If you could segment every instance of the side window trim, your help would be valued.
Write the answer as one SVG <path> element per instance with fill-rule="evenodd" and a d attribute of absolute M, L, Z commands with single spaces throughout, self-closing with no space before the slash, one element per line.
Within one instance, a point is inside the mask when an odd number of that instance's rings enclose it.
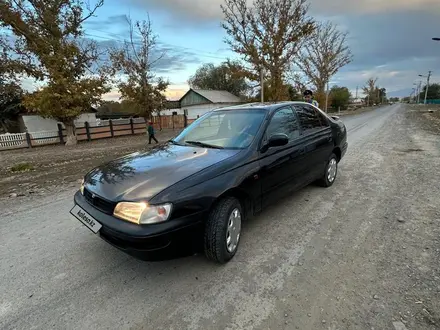
<path fill-rule="evenodd" d="M 299 136 L 293 139 L 289 139 L 289 144 L 288 142 L 287 146 L 291 146 L 292 143 L 297 141 L 298 139 L 302 137 L 302 130 L 301 125 L 299 121 L 299 118 L 296 113 L 292 105 L 287 105 L 284 107 L 282 107 L 273 112 L 271 116 L 267 119 L 268 123 L 265 128 L 263 136 L 261 138 L 259 145 L 259 150 L 267 140 L 267 131 L 270 126 L 271 123 L 273 118 L 279 111 L 286 110 L 286 109 L 290 110 L 296 119 L 298 132 L 299 132 Z M 285 145 L 284 148 L 286 147 Z"/>
<path fill-rule="evenodd" d="M 294 104 L 290 105 L 290 106 L 296 118 L 298 125 L 299 132 L 299 136 L 302 137 L 304 135 L 304 131 L 302 126 L 301 123 L 300 118 L 297 112 L 297 105 Z"/>
<path fill-rule="evenodd" d="M 319 122 L 320 127 L 313 128 L 317 130 L 316 131 L 312 133 L 307 133 L 308 130 L 303 128 L 303 123 L 302 123 L 300 118 L 299 119 L 299 124 L 301 128 L 303 135 L 308 135 L 322 130 L 328 128 L 328 126 L 322 126 L 321 121 L 321 115 L 315 107 L 311 105 L 305 104 L 298 104 L 294 106 L 299 109 L 298 110 L 298 111 L 305 112 L 307 108 L 311 109 L 316 116 L 316 118 Z M 300 117 L 299 114 L 298 113 L 298 117 Z M 303 109 L 304 107 L 304 111 Z"/>

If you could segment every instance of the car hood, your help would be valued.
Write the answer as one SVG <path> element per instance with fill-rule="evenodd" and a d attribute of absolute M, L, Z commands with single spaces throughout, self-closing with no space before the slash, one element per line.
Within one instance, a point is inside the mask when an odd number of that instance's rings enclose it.
<path fill-rule="evenodd" d="M 96 168 L 87 174 L 85 180 L 85 188 L 99 196 L 111 201 L 127 201 L 148 200 L 165 189 L 186 178 L 208 167 L 220 162 L 237 154 L 241 150 L 232 150 L 205 148 L 175 145 L 170 143 L 155 148 L 146 152 L 138 152 L 112 161 Z"/>

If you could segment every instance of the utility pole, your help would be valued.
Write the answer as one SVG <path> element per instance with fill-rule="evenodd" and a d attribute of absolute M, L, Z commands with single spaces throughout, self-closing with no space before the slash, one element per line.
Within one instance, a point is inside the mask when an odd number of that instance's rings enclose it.
<path fill-rule="evenodd" d="M 420 80 L 418 85 L 418 89 L 417 104 L 421 103 L 420 102 L 421 87 L 422 81 Z"/>
<path fill-rule="evenodd" d="M 430 77 L 432 73 L 432 71 L 429 71 L 428 74 L 427 79 L 427 83 L 425 93 L 424 105 L 425 104 L 426 106 L 427 102 L 427 97 L 428 89 L 429 87 Z"/>
<path fill-rule="evenodd" d="M 326 96 L 325 111 L 327 114 L 328 110 L 328 106 L 329 92 L 329 81 L 327 81 L 327 87 Z"/>
<path fill-rule="evenodd" d="M 264 69 L 262 66 L 260 74 L 260 81 L 261 93 L 260 91 L 261 95 L 261 102 L 264 103 Z"/>
<path fill-rule="evenodd" d="M 355 98 L 357 101 L 358 97 L 358 85 L 356 88 L 356 96 Z"/>

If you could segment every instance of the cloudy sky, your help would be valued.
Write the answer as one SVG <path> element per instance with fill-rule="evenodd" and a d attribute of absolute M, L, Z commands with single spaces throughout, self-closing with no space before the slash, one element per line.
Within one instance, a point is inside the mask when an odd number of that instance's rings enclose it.
<path fill-rule="evenodd" d="M 391 95 L 405 96 L 419 78 L 418 75 L 433 70 L 433 81 L 440 81 L 440 42 L 431 41 L 432 37 L 440 37 L 440 0 L 311 0 L 310 14 L 321 20 L 327 19 L 338 23 L 341 28 L 349 32 L 349 44 L 354 55 L 354 61 L 343 69 L 334 79 L 335 84 L 347 86 L 354 91 L 357 86 L 362 87 L 370 76 L 379 78 L 378 83 L 389 91 Z M 135 20 L 143 20 L 148 12 L 154 28 L 160 39 L 160 50 L 167 54 L 157 67 L 158 73 L 172 81 L 167 95 L 175 100 L 188 89 L 186 81 L 202 63 L 208 62 L 219 63 L 230 57 L 234 57 L 223 41 L 225 34 L 220 25 L 222 17 L 220 6 L 223 0 L 127 0 L 123 5 L 121 0 L 105 0 L 105 4 L 86 25 L 86 34 L 104 44 L 120 41 L 127 37 L 127 26 L 123 16 L 128 14 Z M 107 98 L 115 98 L 117 93 L 113 92 Z"/>

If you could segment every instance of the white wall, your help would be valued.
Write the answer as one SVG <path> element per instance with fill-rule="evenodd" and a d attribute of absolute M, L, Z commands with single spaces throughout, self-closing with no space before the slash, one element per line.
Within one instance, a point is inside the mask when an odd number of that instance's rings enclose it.
<path fill-rule="evenodd" d="M 183 107 L 182 109 L 182 113 L 186 108 L 188 111 L 188 119 L 197 119 L 197 116 L 201 116 L 207 112 L 214 109 L 221 107 L 225 107 L 229 106 L 236 105 L 235 103 L 227 104 L 222 104 L 224 103 L 220 104 L 210 104 L 198 105 Z"/>
<path fill-rule="evenodd" d="M 174 108 L 176 109 L 169 109 L 163 110 L 160 112 L 161 116 L 170 116 L 174 113 L 172 112 L 177 112 L 177 115 L 183 115 L 184 113 L 183 109 L 179 108 Z"/>
<path fill-rule="evenodd" d="M 81 114 L 75 121 L 75 126 L 78 127 L 83 127 L 85 122 L 87 122 L 91 125 L 89 126 L 97 126 L 97 121 L 96 114 L 94 113 L 83 113 L 85 114 Z"/>
<path fill-rule="evenodd" d="M 58 123 L 55 119 L 44 118 L 38 115 L 22 115 L 23 126 L 21 130 L 29 132 L 50 131 L 56 131 L 58 128 L 57 123 Z M 84 122 L 88 121 L 91 126 L 96 126 L 96 115 L 93 113 L 84 113 L 79 116 L 77 120 L 75 120 L 75 125 L 78 127 L 84 127 Z"/>
<path fill-rule="evenodd" d="M 40 116 L 36 115 L 24 115 L 21 117 L 23 124 L 24 125 L 20 128 L 23 132 L 28 131 L 26 132 L 48 131 L 52 131 L 57 130 L 57 121 L 52 119 L 46 119 Z"/>

